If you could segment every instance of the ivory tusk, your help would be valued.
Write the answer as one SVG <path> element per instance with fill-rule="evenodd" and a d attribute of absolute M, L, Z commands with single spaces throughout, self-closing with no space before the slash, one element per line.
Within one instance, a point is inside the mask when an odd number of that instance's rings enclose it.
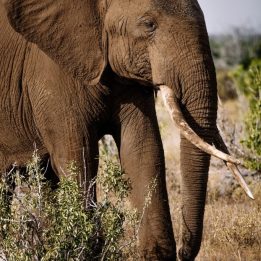
<path fill-rule="evenodd" d="M 239 170 L 237 166 L 236 165 L 229 162 L 226 163 L 227 166 L 231 171 L 236 180 L 237 180 L 248 196 L 252 199 L 254 199 L 254 197 L 251 191 L 246 183 Z"/>
<path fill-rule="evenodd" d="M 254 199 L 253 195 L 241 174 L 238 168 L 235 164 L 227 162 L 225 162 L 225 163 L 232 173 L 235 178 L 239 183 L 246 193 L 251 199 Z M 228 154 L 229 154 L 229 152 L 226 145 L 223 140 L 220 134 L 218 129 L 217 128 L 216 132 L 214 144 L 218 149 L 222 150 Z"/>
<path fill-rule="evenodd" d="M 172 119 L 177 125 L 180 130 L 182 135 L 194 145 L 203 151 L 218 158 L 223 160 L 227 166 L 231 171 L 233 175 L 242 187 L 248 196 L 252 199 L 254 199 L 253 195 L 247 185 L 239 171 L 236 165 L 244 165 L 240 161 L 230 156 L 228 150 L 219 133 L 217 129 L 217 137 L 215 137 L 215 144 L 217 147 L 212 146 L 199 137 L 191 128 L 186 121 L 180 109 L 176 98 L 174 93 L 171 88 L 165 85 L 161 85 L 160 88 L 162 95 L 164 103 Z M 222 152 L 221 150 L 225 151 L 226 153 Z"/>
<path fill-rule="evenodd" d="M 220 159 L 224 160 L 224 161 L 233 163 L 237 165 L 242 165 L 241 161 L 236 159 L 225 153 L 217 149 L 206 142 L 195 133 L 187 123 L 178 105 L 177 100 L 175 96 L 173 91 L 169 87 L 165 85 L 161 85 L 160 88 L 162 95 L 164 103 L 172 119 L 177 125 L 180 130 L 182 135 L 193 144 L 197 147 L 203 151 Z"/>

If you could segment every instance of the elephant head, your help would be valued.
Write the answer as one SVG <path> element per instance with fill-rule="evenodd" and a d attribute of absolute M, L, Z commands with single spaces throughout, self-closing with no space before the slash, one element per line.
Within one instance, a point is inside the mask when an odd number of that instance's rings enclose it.
<path fill-rule="evenodd" d="M 224 160 L 246 189 L 250 193 L 239 174 L 236 165 L 241 163 L 228 155 L 228 151 L 216 127 L 217 99 L 216 76 L 203 14 L 197 0 L 59 0 L 55 1 L 51 0 L 2 0 L 5 5 L 9 20 L 14 29 L 21 34 L 29 41 L 34 43 L 66 71 L 85 85 L 96 85 L 103 77 L 103 71 L 109 66 L 118 77 L 136 81 L 147 88 L 157 88 L 161 90 L 166 106 L 171 116 L 179 127 L 183 137 L 181 141 L 181 165 L 183 180 L 183 192 L 182 213 L 183 221 L 182 240 L 183 245 L 178 253 L 182 260 L 192 260 L 198 253 L 201 240 L 206 189 L 210 155 L 214 155 Z"/>

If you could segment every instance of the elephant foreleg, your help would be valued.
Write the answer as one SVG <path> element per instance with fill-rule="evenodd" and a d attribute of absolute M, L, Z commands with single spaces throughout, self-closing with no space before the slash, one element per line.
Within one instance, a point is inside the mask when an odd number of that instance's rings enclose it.
<path fill-rule="evenodd" d="M 59 178 L 74 174 L 75 174 L 79 184 L 84 193 L 86 198 L 85 203 L 87 209 L 90 201 L 91 200 L 96 201 L 96 191 L 95 184 L 90 188 L 91 180 L 97 175 L 98 163 L 98 139 L 95 134 L 94 130 L 89 129 L 89 131 L 79 128 L 72 128 L 78 124 L 71 123 L 69 127 L 67 122 L 64 123 L 60 121 L 61 126 L 58 132 L 52 129 L 52 125 L 45 125 L 44 129 L 41 130 L 41 134 L 48 152 L 49 152 L 51 165 L 54 172 Z M 74 170 L 69 166 L 76 166 Z"/>
<path fill-rule="evenodd" d="M 131 116 L 124 119 L 118 134 L 115 138 L 119 147 L 121 163 L 124 171 L 132 181 L 132 191 L 130 199 L 134 207 L 138 209 L 142 219 L 140 228 L 138 232 L 141 260 L 176 260 L 176 249 L 171 220 L 168 202 L 165 179 L 165 172 L 164 153 L 155 114 L 145 115 L 143 111 L 136 109 Z M 150 200 L 150 204 L 146 205 L 146 200 Z M 146 109 L 153 111 L 153 108 Z"/>

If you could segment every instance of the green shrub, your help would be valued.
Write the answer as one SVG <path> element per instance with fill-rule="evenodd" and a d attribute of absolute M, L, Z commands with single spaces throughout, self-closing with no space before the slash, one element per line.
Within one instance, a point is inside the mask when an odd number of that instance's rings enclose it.
<path fill-rule="evenodd" d="M 252 169 L 261 170 L 261 60 L 256 59 L 251 62 L 250 66 L 246 69 L 241 65 L 233 72 L 233 76 L 237 83 L 240 90 L 245 94 L 248 99 L 249 103 L 249 111 L 246 117 L 245 125 L 246 127 L 246 136 L 243 143 L 250 151 L 254 156 L 246 160 L 246 165 Z"/>
<path fill-rule="evenodd" d="M 3 175 L 0 184 L 0 259 L 11 261 L 42 260 L 42 261 L 53 260 L 125 260 L 130 257 L 134 260 L 138 259 L 136 248 L 138 230 L 141 223 L 142 212 L 140 216 L 136 211 L 125 208 L 125 202 L 131 190 L 131 184 L 117 163 L 106 158 L 101 166 L 101 176 L 95 181 L 91 182 L 90 189 L 95 185 L 100 186 L 103 192 L 99 202 L 89 202 L 86 208 L 83 193 L 76 180 L 78 169 L 74 163 L 70 164 L 69 169 L 70 175 L 60 180 L 59 186 L 54 192 L 43 176 L 44 171 L 40 166 L 40 159 L 36 152 L 27 168 L 27 172 L 24 176 L 16 171 Z M 16 188 L 13 192 L 13 202 L 10 208 L 10 192 L 8 186 L 10 179 L 16 184 Z M 130 226 L 133 234 L 126 235 L 126 230 Z M 152 191 L 148 191 L 148 198 L 150 197 Z M 143 203 L 146 208 L 148 199 Z"/>

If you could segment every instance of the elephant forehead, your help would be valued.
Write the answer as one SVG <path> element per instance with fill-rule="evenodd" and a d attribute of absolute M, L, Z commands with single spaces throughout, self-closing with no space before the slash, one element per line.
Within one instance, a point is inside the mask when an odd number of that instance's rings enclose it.
<path fill-rule="evenodd" d="M 199 14 L 199 11 L 201 14 L 201 10 L 197 0 L 153 0 L 153 4 L 159 9 L 165 13 L 169 15 L 180 14 L 178 15 L 190 16 L 194 16 Z"/>

